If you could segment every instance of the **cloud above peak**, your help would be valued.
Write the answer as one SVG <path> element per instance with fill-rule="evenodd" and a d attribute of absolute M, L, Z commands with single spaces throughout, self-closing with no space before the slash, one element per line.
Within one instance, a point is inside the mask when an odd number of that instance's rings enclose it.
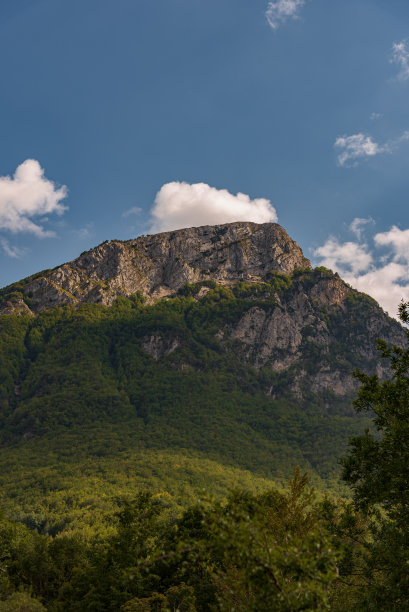
<path fill-rule="evenodd" d="M 268 23 L 271 28 L 275 30 L 289 19 L 297 18 L 299 10 L 304 6 L 306 0 L 271 0 L 268 4 L 265 14 Z"/>
<path fill-rule="evenodd" d="M 27 159 L 17 167 L 13 177 L 7 176 L 0 176 L 0 230 L 5 230 L 14 234 L 24 232 L 33 234 L 40 238 L 52 236 L 53 232 L 45 230 L 42 226 L 31 219 L 36 216 L 42 216 L 54 213 L 61 215 L 67 208 L 62 202 L 67 194 L 67 188 L 63 186 L 57 188 L 54 183 L 44 176 L 44 171 L 37 160 Z"/>
<path fill-rule="evenodd" d="M 242 193 L 232 194 L 225 189 L 220 190 L 203 183 L 190 184 L 185 182 L 171 182 L 164 185 L 157 194 L 151 211 L 152 219 L 152 225 L 150 231 L 155 232 L 168 231 L 186 227 L 221 224 L 238 221 L 250 221 L 258 223 L 271 222 L 277 222 L 276 210 L 268 199 L 260 198 L 252 199 L 247 195 Z"/>

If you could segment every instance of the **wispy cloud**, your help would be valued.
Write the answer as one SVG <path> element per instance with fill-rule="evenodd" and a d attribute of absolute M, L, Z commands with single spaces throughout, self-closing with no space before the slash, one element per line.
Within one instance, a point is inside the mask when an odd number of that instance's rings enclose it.
<path fill-rule="evenodd" d="M 0 229 L 15 233 L 24 232 L 33 234 L 41 238 L 52 236 L 53 232 L 45 230 L 42 225 L 33 222 L 32 217 L 41 216 L 53 213 L 60 215 L 68 208 L 62 204 L 67 194 L 67 188 L 64 186 L 57 188 L 54 183 L 44 177 L 44 171 L 37 160 L 28 159 L 17 167 L 13 177 L 7 176 L 0 177 Z"/>
<path fill-rule="evenodd" d="M 241 193 L 234 195 L 223 189 L 219 190 L 204 183 L 190 184 L 183 182 L 172 182 L 164 185 L 157 194 L 152 210 L 152 226 L 150 231 L 157 232 L 178 229 L 186 227 L 221 224 L 237 221 L 252 221 L 257 223 L 272 222 L 278 221 L 276 211 L 269 200 L 262 198 L 251 199 L 248 195 Z"/>
<path fill-rule="evenodd" d="M 398 66 L 400 70 L 397 76 L 398 80 L 405 80 L 409 79 L 409 54 L 408 41 L 405 39 L 398 43 L 393 43 L 392 50 L 392 57 L 390 61 Z"/>
<path fill-rule="evenodd" d="M 394 226 L 388 231 L 375 234 L 372 238 L 372 246 L 362 240 L 362 234 L 356 234 L 356 228 L 361 228 L 363 220 L 372 223 L 372 220 L 354 219 L 350 226 L 351 231 L 356 235 L 357 240 L 342 242 L 337 238 L 330 236 L 325 244 L 314 250 L 314 256 L 319 259 L 319 263 L 339 273 L 343 279 L 357 289 L 374 297 L 387 312 L 396 317 L 399 304 L 401 300 L 409 301 L 409 229 L 402 230 Z"/>
<path fill-rule="evenodd" d="M 370 224 L 374 224 L 374 220 L 373 219 L 369 217 L 370 218 L 355 218 L 351 223 L 349 226 L 349 230 L 360 240 L 362 236 L 365 226 L 369 225 Z"/>
<path fill-rule="evenodd" d="M 385 151 L 385 147 L 377 143 L 371 136 L 362 133 L 358 133 L 349 136 L 345 135 L 339 137 L 338 136 L 333 146 L 340 151 L 337 158 L 338 165 L 343 166 L 355 166 L 359 160 L 377 155 Z"/>
<path fill-rule="evenodd" d="M 373 137 L 367 134 L 360 133 L 354 134 L 349 136 L 345 135 L 337 137 L 334 144 L 334 148 L 339 151 L 337 158 L 338 165 L 342 167 L 355 167 L 359 162 L 374 156 L 385 153 L 392 153 L 404 142 L 409 140 L 409 130 L 405 130 L 401 135 L 382 144 L 378 143 Z"/>
<path fill-rule="evenodd" d="M 125 218 L 130 216 L 131 215 L 136 215 L 141 213 L 142 212 L 142 208 L 137 206 L 134 206 L 123 212 L 121 216 Z"/>
<path fill-rule="evenodd" d="M 297 18 L 299 10 L 304 6 L 306 0 L 274 0 L 269 2 L 265 13 L 267 21 L 271 28 L 275 31 L 281 25 L 289 19 Z"/>
<path fill-rule="evenodd" d="M 93 232 L 94 227 L 94 223 L 92 222 L 85 225 L 85 226 L 78 229 L 73 229 L 72 231 L 75 236 L 80 239 L 86 239 L 90 238 Z"/>
<path fill-rule="evenodd" d="M 383 113 L 376 112 L 372 112 L 370 115 L 370 120 L 372 121 L 376 121 L 382 118 L 383 117 Z"/>
<path fill-rule="evenodd" d="M 9 241 L 3 238 L 0 238 L 0 244 L 3 250 L 9 257 L 13 258 L 17 258 L 17 259 L 23 256 L 25 252 L 25 250 L 12 245 L 10 245 Z"/>

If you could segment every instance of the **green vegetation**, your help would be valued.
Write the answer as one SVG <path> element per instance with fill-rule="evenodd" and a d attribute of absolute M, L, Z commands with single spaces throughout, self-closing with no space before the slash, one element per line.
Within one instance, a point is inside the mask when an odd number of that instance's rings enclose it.
<path fill-rule="evenodd" d="M 337 562 L 342 556 L 343 549 L 334 547 L 325 503 L 315 501 L 312 491 L 307 488 L 307 478 L 297 470 L 286 492 L 273 490 L 257 495 L 237 490 L 222 504 L 209 498 L 187 509 L 176 519 L 166 518 L 162 501 L 154 498 L 148 493 L 140 493 L 131 501 L 122 501 L 112 520 L 112 531 L 103 538 L 86 539 L 68 535 L 52 538 L 40 535 L 0 516 L 1 575 L 0 594 L 4 610 L 95 611 L 122 612 L 178 610 L 188 612 L 218 610 L 227 612 L 233 610 L 256 612 L 329 609 L 337 576 Z"/>
<path fill-rule="evenodd" d="M 316 488 L 344 496 L 345 488 L 339 484 L 338 457 L 345 451 L 347 438 L 363 430 L 370 420 L 365 416 L 358 418 L 352 413 L 349 400 L 330 393 L 313 394 L 304 383 L 303 399 L 294 396 L 290 386 L 300 370 L 313 373 L 323 358 L 321 349 L 306 335 L 301 362 L 280 375 L 267 366 L 257 370 L 248 365 L 233 342 L 220 342 L 217 332 L 233 324 L 254 305 L 268 311 L 275 307 L 278 294 L 281 300 L 290 299 L 296 284 L 316 282 L 326 271 L 298 271 L 293 277 L 271 273 L 264 283 L 226 287 L 204 282 L 208 293 L 196 301 L 198 286 L 186 286 L 178 297 L 148 305 L 140 293 L 129 299 L 119 297 L 111 308 L 89 303 L 76 308 L 68 306 L 45 311 L 35 317 L 23 315 L 0 316 L 0 420 L 2 444 L 0 450 L 0 481 L 4 508 L 12 516 L 43 533 L 94 529 L 105 530 L 104 520 L 114 510 L 116 498 L 145 486 L 168 499 L 168 505 L 175 513 L 196 499 L 203 489 L 219 497 L 237 485 L 258 492 L 274 484 L 282 487 L 296 464 L 307 470 Z M 361 364 L 348 345 L 340 356 L 326 354 L 323 359 L 347 370 L 348 363 Z M 326 315 L 335 335 L 339 323 L 336 310 Z M 150 341 L 160 352 L 149 354 Z M 349 333 L 358 333 L 358 324 Z"/>
<path fill-rule="evenodd" d="M 374 415 L 375 432 L 368 431 L 352 440 L 349 454 L 343 460 L 343 477 L 353 488 L 356 506 L 361 508 L 370 521 L 371 543 L 367 550 L 364 569 L 371 579 L 363 596 L 364 603 L 368 608 L 376 605 L 381 609 L 400 610 L 409 609 L 409 485 L 408 475 L 409 455 L 409 347 L 405 349 L 378 341 L 378 347 L 384 358 L 389 360 L 393 376 L 390 380 L 382 381 L 375 375 L 367 375 L 357 370 L 356 375 L 362 384 L 355 402 L 356 410 Z M 409 322 L 409 304 L 402 303 L 399 308 L 400 318 L 407 326 Z"/>
<path fill-rule="evenodd" d="M 198 287 L 186 286 L 178 297 L 147 306 L 141 295 L 118 299 L 111 308 L 87 304 L 75 309 L 68 306 L 40 313 L 37 317 L 18 315 L 0 316 L 0 411 L 2 442 L 0 453 L 0 611 L 155 612 L 255 612 L 311 610 L 409 610 L 408 452 L 409 351 L 379 343 L 383 358 L 390 361 L 393 379 L 381 382 L 376 375 L 355 373 L 362 385 L 355 404 L 362 416 L 353 416 L 346 402 L 329 393 L 316 395 L 306 388 L 302 399 L 295 397 L 290 386 L 298 372 L 294 366 L 281 375 L 266 367 L 256 370 L 245 363 L 234 343 L 220 341 L 219 331 L 233 324 L 253 305 L 268 310 L 289 297 L 297 284 L 305 287 L 329 275 L 326 270 L 304 271 L 287 278 L 281 275 L 258 285 L 230 287 L 207 286 L 208 292 L 197 301 Z M 322 308 L 320 313 L 342 351 L 323 357 L 307 328 L 303 340 L 303 358 L 297 367 L 312 372 L 330 359 L 340 368 L 352 362 L 359 366 L 359 353 L 347 350 L 352 337 L 361 341 L 365 329 L 357 314 L 372 313 L 373 303 L 350 298 L 342 315 L 337 308 Z M 353 486 L 353 502 L 338 483 L 337 457 L 345 453 L 346 437 L 355 436 L 343 463 L 345 482 Z M 328 494 L 316 496 L 302 470 L 309 470 L 312 482 Z M 408 305 L 401 305 L 402 321 L 409 324 Z M 288 485 L 283 485 L 294 465 L 299 465 Z M 373 421 L 374 427 L 363 435 L 356 435 Z"/>

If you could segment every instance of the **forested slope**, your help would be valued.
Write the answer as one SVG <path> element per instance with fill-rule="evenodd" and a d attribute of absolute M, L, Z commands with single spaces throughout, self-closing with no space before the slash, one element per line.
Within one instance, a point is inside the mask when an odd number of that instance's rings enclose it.
<path fill-rule="evenodd" d="M 367 417 L 357 417 L 350 405 L 356 387 L 350 375 L 353 367 L 385 373 L 377 355 L 374 341 L 377 336 L 400 343 L 404 336 L 401 326 L 387 317 L 373 300 L 349 288 L 342 280 L 325 269 L 303 269 L 288 275 L 272 271 L 257 283 L 236 283 L 225 287 L 208 280 L 181 286 L 176 296 L 149 304 L 141 293 L 119 298 L 110 306 L 99 304 L 68 305 L 41 311 L 36 315 L 20 312 L 0 316 L 1 418 L 0 483 L 5 507 L 25 523 L 44 532 L 56 533 L 86 524 L 100 527 L 101 517 L 113 508 L 115 497 L 129 495 L 144 486 L 165 499 L 170 508 L 177 509 L 206 489 L 221 496 L 238 484 L 257 492 L 273 482 L 285 482 L 297 464 L 309 471 L 313 483 L 337 491 L 338 459 L 345 449 L 348 438 L 366 427 Z"/>

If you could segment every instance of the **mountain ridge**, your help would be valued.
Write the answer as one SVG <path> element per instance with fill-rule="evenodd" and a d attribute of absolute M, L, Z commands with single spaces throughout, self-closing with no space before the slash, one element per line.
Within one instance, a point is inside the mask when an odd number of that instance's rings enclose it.
<path fill-rule="evenodd" d="M 82 254 L 74 260 L 33 276 L 19 283 L 22 295 L 10 300 L 3 288 L 3 298 L 0 304 L 0 313 L 10 313 L 16 310 L 38 312 L 44 309 L 67 304 L 75 305 L 84 302 L 110 305 L 119 296 L 127 297 L 139 291 L 150 300 L 173 296 L 183 284 L 211 280 L 223 284 L 242 282 L 256 282 L 270 272 L 292 273 L 296 268 L 311 268 L 311 264 L 297 244 L 280 225 L 273 223 L 258 224 L 249 222 L 237 222 L 222 225 L 188 228 L 139 237 L 128 241 L 106 241 Z"/>

